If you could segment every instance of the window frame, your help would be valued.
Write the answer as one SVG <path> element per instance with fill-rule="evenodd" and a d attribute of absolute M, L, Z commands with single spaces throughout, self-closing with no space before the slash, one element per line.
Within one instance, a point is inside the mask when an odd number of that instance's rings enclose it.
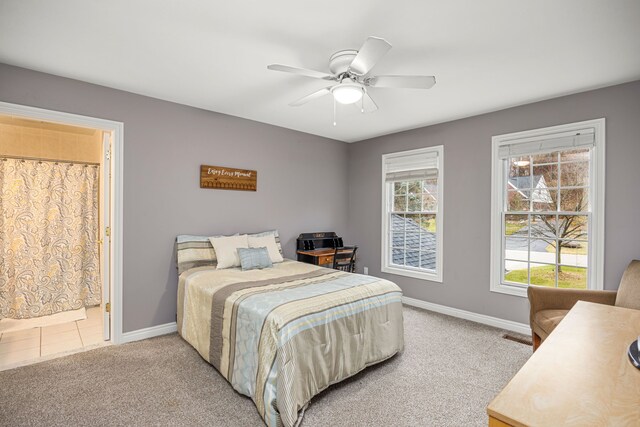
<path fill-rule="evenodd" d="M 444 187 L 443 170 L 444 160 L 443 156 L 444 146 L 440 145 L 412 150 L 390 153 L 382 155 L 382 205 L 381 272 L 414 278 L 439 283 L 443 283 L 443 249 Z M 434 152 L 437 154 L 438 184 L 438 199 L 437 208 L 434 213 L 436 218 L 436 269 L 432 271 L 418 267 L 398 266 L 390 263 L 392 250 L 389 239 L 390 233 L 390 227 L 389 216 L 393 209 L 393 183 L 386 183 L 386 161 L 395 157 L 404 157 L 410 155 L 417 155 Z"/>
<path fill-rule="evenodd" d="M 502 282 L 502 271 L 504 270 L 502 218 L 506 192 L 506 183 L 505 162 L 499 158 L 499 148 L 504 145 L 516 143 L 523 143 L 546 136 L 550 138 L 559 134 L 575 132 L 589 128 L 594 130 L 594 146 L 592 150 L 589 171 L 589 201 L 591 208 L 587 215 L 589 219 L 588 253 L 589 261 L 588 266 L 587 290 L 603 290 L 604 271 L 605 181 L 605 118 L 597 119 L 531 130 L 500 135 L 492 137 L 491 190 L 491 248 L 490 291 L 523 297 L 527 298 L 527 289 L 529 285 L 519 285 Z"/>

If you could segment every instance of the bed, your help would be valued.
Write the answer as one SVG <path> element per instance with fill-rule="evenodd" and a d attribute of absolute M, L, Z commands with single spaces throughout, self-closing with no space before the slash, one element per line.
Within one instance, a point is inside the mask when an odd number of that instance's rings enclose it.
<path fill-rule="evenodd" d="M 244 271 L 234 268 L 218 270 L 211 266 L 193 267 L 180 274 L 178 292 L 178 333 L 227 379 L 236 391 L 253 399 L 260 415 L 268 426 L 294 426 L 300 422 L 305 409 L 312 398 L 326 388 L 359 372 L 368 366 L 388 359 L 404 349 L 401 289 L 391 282 L 371 276 L 348 273 L 290 260 L 286 260 L 268 269 Z"/>

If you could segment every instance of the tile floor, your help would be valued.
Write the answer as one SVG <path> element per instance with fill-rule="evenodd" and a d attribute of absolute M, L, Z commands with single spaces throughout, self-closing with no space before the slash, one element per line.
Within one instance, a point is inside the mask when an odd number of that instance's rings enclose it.
<path fill-rule="evenodd" d="M 100 307 L 87 308 L 87 319 L 39 328 L 35 328 L 0 334 L 0 371 L 32 362 L 53 358 L 58 354 L 65 354 L 71 352 L 80 351 L 84 348 L 97 346 L 102 343 L 108 343 L 103 340 L 102 317 Z"/>

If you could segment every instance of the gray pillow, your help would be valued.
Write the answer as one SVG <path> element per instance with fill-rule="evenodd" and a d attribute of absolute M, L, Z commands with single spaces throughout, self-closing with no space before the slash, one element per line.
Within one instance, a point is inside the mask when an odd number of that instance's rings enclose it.
<path fill-rule="evenodd" d="M 266 247 L 261 247 L 259 248 L 238 248 L 237 250 L 240 261 L 242 271 L 257 269 L 272 268 L 272 263 L 268 251 Z"/>

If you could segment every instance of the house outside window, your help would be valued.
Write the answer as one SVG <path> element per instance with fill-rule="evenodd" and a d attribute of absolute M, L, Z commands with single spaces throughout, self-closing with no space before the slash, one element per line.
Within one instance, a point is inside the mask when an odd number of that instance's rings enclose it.
<path fill-rule="evenodd" d="M 583 289 L 603 289 L 604 218 L 604 119 L 590 121 L 493 137 L 492 185 L 491 290 L 526 297 L 526 287 L 530 284 L 553 287 Z"/>
<path fill-rule="evenodd" d="M 439 146 L 382 155 L 382 190 L 383 198 L 382 257 L 381 268 L 383 272 L 438 282 L 442 282 L 442 225 L 443 221 L 442 198 L 443 181 L 442 177 L 443 147 Z"/>

